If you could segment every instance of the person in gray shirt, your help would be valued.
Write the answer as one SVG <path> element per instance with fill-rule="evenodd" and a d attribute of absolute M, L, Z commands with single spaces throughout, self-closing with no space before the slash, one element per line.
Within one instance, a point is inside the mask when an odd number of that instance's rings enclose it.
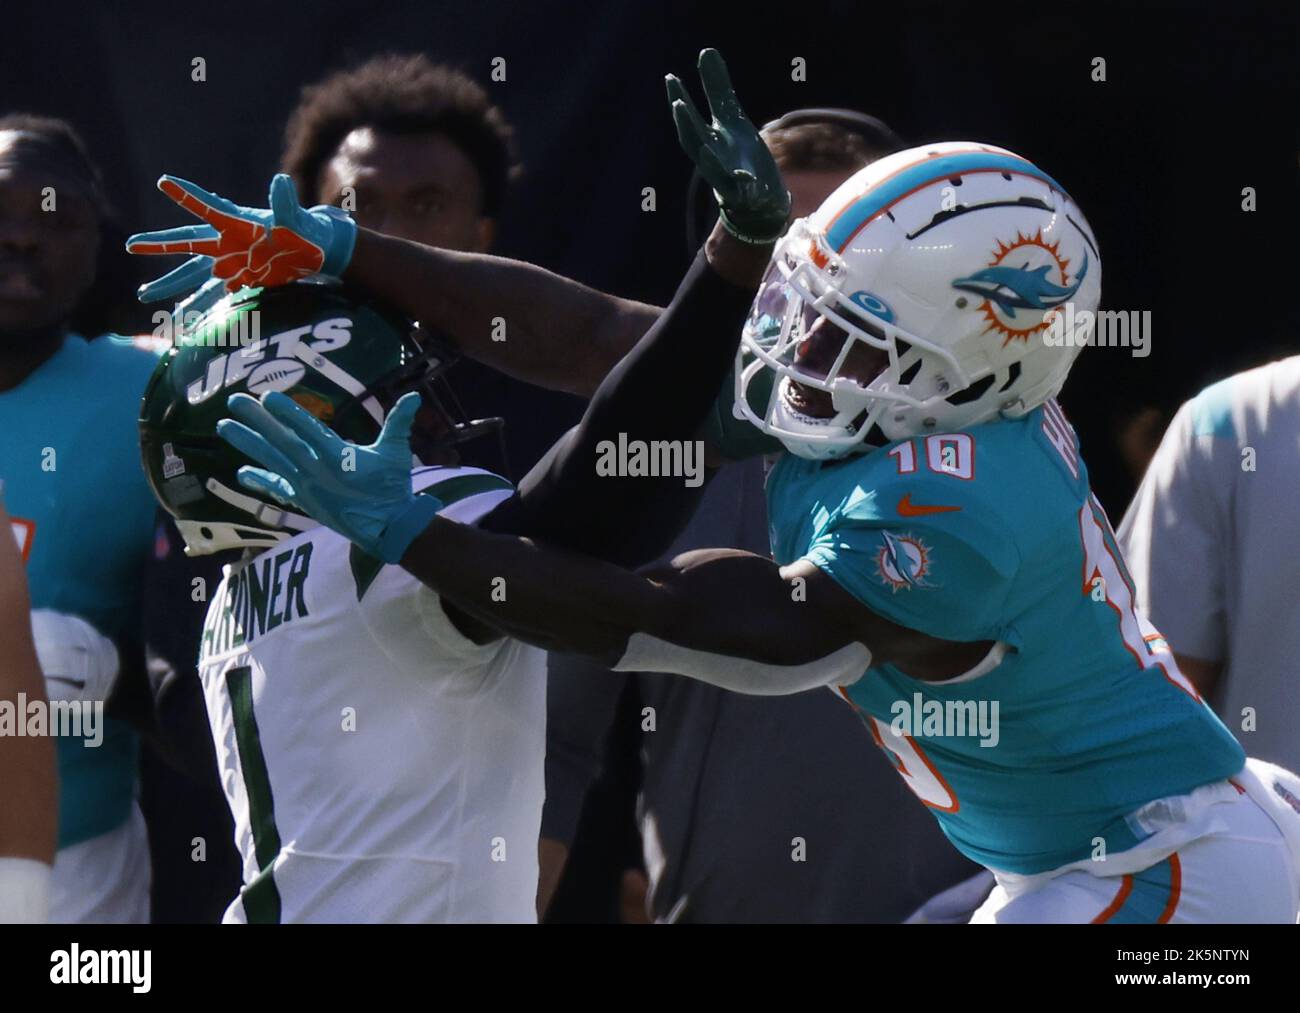
<path fill-rule="evenodd" d="M 1300 763 L 1300 699 L 1297 695 L 1300 649 L 1300 355 L 1236 374 L 1208 388 L 1179 408 L 1117 533 L 1136 587 L 1138 605 L 1167 640 L 1180 666 L 1250 754 L 1294 770 Z"/>

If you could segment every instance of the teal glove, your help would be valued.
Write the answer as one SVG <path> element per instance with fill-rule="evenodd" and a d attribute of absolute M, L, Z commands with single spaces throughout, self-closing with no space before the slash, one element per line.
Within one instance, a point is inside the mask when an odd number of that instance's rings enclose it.
<path fill-rule="evenodd" d="M 306 210 L 300 205 L 291 177 L 278 173 L 269 188 L 269 210 L 241 207 L 182 179 L 165 175 L 158 180 L 158 189 L 206 223 L 132 235 L 125 247 L 132 254 L 149 255 L 192 254 L 187 263 L 138 289 L 141 303 L 172 299 L 215 278 L 222 279 L 228 292 L 244 287 L 273 287 L 318 273 L 340 278 L 351 258 L 358 228 L 342 209 L 322 205 Z"/>
<path fill-rule="evenodd" d="M 778 239 L 786 227 L 792 201 L 773 158 L 757 130 L 744 113 L 736 97 L 724 61 L 715 49 L 704 49 L 699 56 L 698 67 L 712 119 L 707 127 L 677 77 L 666 76 L 666 87 L 680 143 L 714 193 L 723 226 L 735 237 L 750 244 L 765 244 Z"/>
<path fill-rule="evenodd" d="M 234 394 L 227 400 L 232 419 L 221 419 L 216 428 L 221 438 L 265 467 L 242 466 L 237 475 L 242 486 L 287 505 L 293 505 L 386 563 L 398 563 L 415 537 L 424 530 L 444 504 L 434 496 L 412 493 L 410 431 L 421 401 L 418 393 L 407 393 L 391 410 L 376 442 L 363 448 L 347 442 L 281 392 L 268 392 L 260 401 L 247 394 Z"/>

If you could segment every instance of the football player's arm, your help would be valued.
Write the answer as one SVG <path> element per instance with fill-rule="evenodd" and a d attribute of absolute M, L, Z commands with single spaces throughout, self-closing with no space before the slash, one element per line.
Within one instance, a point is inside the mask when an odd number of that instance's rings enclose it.
<path fill-rule="evenodd" d="M 454 606 L 493 627 L 540 646 L 587 654 L 627 670 L 675 672 L 748 693 L 785 693 L 855 679 L 872 661 L 906 663 L 905 671 L 918 678 L 946 678 L 967 670 L 992 646 L 982 634 L 992 625 L 972 620 L 960 628 L 970 642 L 939 641 L 879 616 L 840 586 L 851 587 L 868 559 L 877 555 L 883 536 L 867 527 L 866 534 L 814 548 L 821 565 L 805 560 L 780 569 L 768 558 L 731 550 L 711 550 L 679 557 L 667 575 L 639 574 L 599 559 L 544 545 L 521 535 L 458 524 L 438 515 L 443 506 L 436 497 L 412 494 L 409 469 L 411 428 L 419 396 L 406 394 L 391 411 L 374 445 L 351 446 L 282 393 L 269 392 L 259 401 L 241 393 L 228 399 L 232 417 L 218 422 L 218 435 L 263 466 L 240 468 L 239 481 L 248 488 L 295 505 L 385 562 L 398 563 Z M 1009 569 L 1004 559 L 974 582 L 982 586 Z M 951 603 L 930 601 L 930 611 L 947 611 Z"/>
<path fill-rule="evenodd" d="M 717 226 L 668 307 L 632 351 L 621 360 L 600 385 L 582 419 L 520 483 L 519 494 L 496 509 L 480 525 L 495 531 L 521 534 L 625 565 L 641 565 L 664 554 L 690 517 L 704 488 L 704 455 L 695 453 L 699 432 L 734 353 L 753 290 L 768 259 L 770 245 L 745 244 Z M 598 467 L 603 448 L 638 444 L 680 447 L 683 466 L 692 461 L 696 474 L 660 474 L 654 477 L 603 473 Z"/>
<path fill-rule="evenodd" d="M 164 175 L 158 188 L 205 223 L 132 235 L 126 249 L 139 255 L 191 255 L 185 263 L 139 289 L 143 302 L 170 299 L 200 287 L 181 307 L 193 311 L 210 304 L 222 289 L 233 291 L 242 285 L 274 286 L 316 274 L 342 278 L 369 289 L 419 319 L 443 326 L 488 363 L 543 384 L 587 393 L 652 320 L 655 308 L 606 296 L 529 266 L 491 259 L 476 261 L 361 230 L 344 211 L 333 207 L 302 208 L 290 177 L 281 173 L 272 180 L 266 209 L 241 207 L 190 182 Z M 720 55 L 705 49 L 698 60 L 712 119 L 706 124 L 676 77 L 667 77 L 668 96 L 681 144 L 713 189 L 725 228 L 750 243 L 770 243 L 783 231 L 791 202 L 764 142 L 739 105 Z M 566 355 L 568 369 L 555 365 L 554 351 L 578 348 L 583 337 L 598 339 L 584 369 L 578 355 Z M 572 334 L 546 328 L 539 323 L 568 300 L 575 304 L 560 315 L 576 326 Z M 492 342 L 495 317 L 505 318 L 506 342 Z M 524 330 L 524 341 L 510 342 L 511 314 Z M 515 349 L 530 338 L 542 337 L 542 347 Z"/>
<path fill-rule="evenodd" d="M 719 56 L 707 50 L 699 62 L 715 120 L 707 127 L 675 78 L 668 87 L 681 142 L 715 190 L 720 209 L 719 223 L 668 307 L 638 344 L 601 383 L 579 427 L 567 434 L 521 484 L 520 493 L 483 521 L 483 527 L 540 538 L 625 564 L 657 558 L 685 522 L 701 483 L 693 473 L 640 477 L 599 466 L 610 450 L 635 441 L 676 451 L 680 470 L 703 473 L 696 438 L 730 364 L 753 291 L 790 211 L 790 199 L 771 154 L 735 99 Z M 410 492 L 409 432 L 417 402 L 408 394 L 393 408 L 375 445 L 352 450 L 284 395 L 270 391 L 260 405 L 247 395 L 233 395 L 228 403 L 233 417 L 218 424 L 218 433 L 265 467 L 240 470 L 240 483 L 298 506 L 385 561 L 395 562 L 440 506 Z M 355 453 L 358 464 L 338 470 Z"/>
<path fill-rule="evenodd" d="M 601 292 L 532 264 L 488 255 L 436 249 L 361 228 L 344 279 L 455 340 L 466 355 L 521 380 L 547 388 L 590 397 L 609 370 L 634 346 L 659 316 L 661 308 Z"/>
<path fill-rule="evenodd" d="M 936 640 L 876 615 L 808 560 L 781 567 L 768 558 L 732 549 L 701 550 L 680 556 L 664 571 L 637 573 L 518 537 L 487 532 L 436 518 L 410 546 L 400 564 L 437 593 L 515 637 L 541 646 L 587 654 L 616 669 L 664 671 L 688 676 L 734 691 L 761 695 L 795 693 L 822 685 L 851 684 L 869 666 L 893 662 L 919 678 L 945 678 L 968 670 L 987 650 L 988 644 L 958 644 Z"/>
<path fill-rule="evenodd" d="M 49 878 L 55 851 L 57 815 L 57 780 L 53 740 L 50 736 L 0 736 L 0 923 L 45 921 L 48 916 Z M 17 710 L 21 693 L 29 703 L 45 700 L 44 682 L 37 659 L 29 618 L 29 601 L 22 561 L 11 533 L 10 520 L 0 497 L 0 700 Z"/>
<path fill-rule="evenodd" d="M 140 300 L 150 302 L 181 296 L 196 285 L 201 286 L 178 305 L 176 311 L 192 315 L 209 307 L 226 292 L 244 285 L 278 285 L 317 272 L 338 276 L 455 340 L 469 356 L 536 385 L 589 396 L 606 372 L 637 341 L 658 315 L 659 308 L 596 291 L 536 266 L 504 258 L 434 248 L 359 228 L 339 208 L 301 208 L 289 176 L 275 176 L 268 199 L 273 211 L 242 208 L 187 181 L 164 175 L 158 188 L 209 224 L 132 235 L 127 250 L 140 255 L 194 254 L 187 263 L 139 289 Z"/>
<path fill-rule="evenodd" d="M 639 342 L 601 382 L 579 426 L 566 435 L 520 485 L 519 495 L 486 518 L 484 527 L 534 537 L 626 565 L 644 562 L 662 555 L 690 517 L 703 483 L 705 464 L 699 434 L 735 354 L 743 322 L 776 238 L 783 230 L 790 211 L 790 198 L 771 153 L 740 107 L 718 53 L 706 49 L 700 56 L 700 70 L 713 119 L 707 125 L 675 77 L 668 77 L 668 92 L 682 145 L 714 189 L 720 212 L 719 221 L 668 307 Z M 684 474 L 635 477 L 597 467 L 611 448 L 638 444 L 675 449 Z"/>

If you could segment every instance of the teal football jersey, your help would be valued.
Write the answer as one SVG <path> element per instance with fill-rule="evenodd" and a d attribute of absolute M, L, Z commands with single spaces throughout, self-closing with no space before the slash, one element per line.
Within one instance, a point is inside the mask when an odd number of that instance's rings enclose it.
<path fill-rule="evenodd" d="M 1148 802 L 1237 774 L 1244 764 L 1245 752 L 1178 670 L 1166 644 L 1133 605 L 1133 588 L 1105 514 L 1092 495 L 1074 432 L 1053 400 L 1018 420 L 1000 420 L 959 432 L 918 437 L 839 461 L 815 462 L 785 454 L 769 475 L 768 499 L 774 557 L 782 566 L 807 557 L 877 615 L 942 640 L 998 642 L 987 663 L 957 679 L 938 684 L 912 679 L 892 665 L 877 666 L 841 692 L 858 711 L 911 788 L 932 809 L 955 846 L 973 860 L 997 870 L 1030 875 L 1138 844 L 1147 835 L 1125 818 Z"/>
<path fill-rule="evenodd" d="M 152 548 L 156 505 L 145 479 L 138 447 L 137 424 L 141 396 L 157 356 L 106 338 L 90 342 L 70 334 L 58 351 L 16 388 L 0 393 L 0 478 L 4 479 L 6 504 L 25 560 L 32 606 L 80 616 L 112 640 L 139 629 L 143 570 Z M 80 739 L 57 739 L 59 786 L 59 847 L 63 847 L 110 831 L 127 819 L 134 794 L 137 747 L 135 734 L 124 723 L 105 719 L 101 744 L 90 748 Z"/>

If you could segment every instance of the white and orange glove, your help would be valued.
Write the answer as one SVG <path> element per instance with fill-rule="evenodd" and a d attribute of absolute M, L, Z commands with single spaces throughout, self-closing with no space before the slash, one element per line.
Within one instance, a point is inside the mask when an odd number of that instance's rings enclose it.
<path fill-rule="evenodd" d="M 158 189 L 205 223 L 131 235 L 125 244 L 129 253 L 141 255 L 192 255 L 184 264 L 160 278 L 139 287 L 138 298 L 145 303 L 176 298 L 214 279 L 221 279 L 227 292 L 244 287 L 273 287 L 318 274 L 339 278 L 350 260 L 358 227 L 343 209 L 322 205 L 307 210 L 300 205 L 291 177 L 278 173 L 271 182 L 267 209 L 241 207 L 186 180 L 164 175 L 158 181 Z"/>

